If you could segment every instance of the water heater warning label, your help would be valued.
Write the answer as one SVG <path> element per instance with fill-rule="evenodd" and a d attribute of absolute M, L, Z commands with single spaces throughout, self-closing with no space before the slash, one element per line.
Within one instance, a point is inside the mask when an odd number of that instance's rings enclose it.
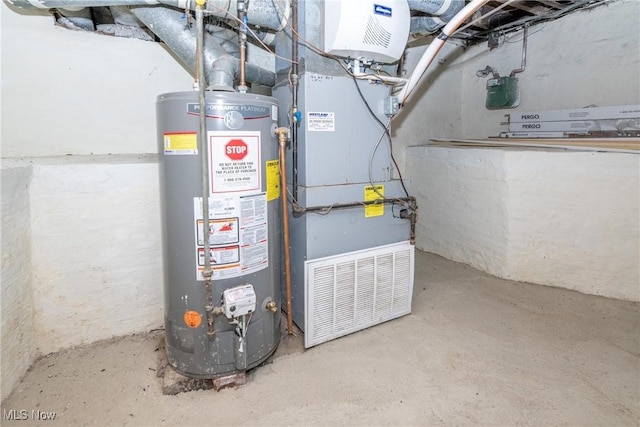
<path fill-rule="evenodd" d="M 236 195 L 220 196 L 212 196 L 209 200 L 209 221 L 210 259 L 214 280 L 236 277 L 261 270 L 268 267 L 268 222 L 267 199 L 266 192 L 252 195 L 240 196 Z M 204 237 L 202 198 L 194 198 L 194 209 L 195 270 L 197 280 L 204 280 L 202 273 L 205 262 Z"/>
<path fill-rule="evenodd" d="M 208 133 L 209 143 L 210 180 L 211 194 L 237 192 L 261 191 L 260 132 L 254 131 L 231 132 L 227 131 L 212 131 Z"/>
<path fill-rule="evenodd" d="M 164 155 L 189 155 L 198 154 L 197 143 L 197 132 L 172 132 L 170 133 L 164 133 L 163 135 Z"/>

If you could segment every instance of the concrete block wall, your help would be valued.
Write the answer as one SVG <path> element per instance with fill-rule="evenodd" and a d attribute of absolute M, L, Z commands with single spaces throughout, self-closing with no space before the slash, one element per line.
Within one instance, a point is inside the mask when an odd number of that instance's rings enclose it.
<path fill-rule="evenodd" d="M 640 155 L 629 154 L 435 147 L 415 146 L 408 149 L 407 175 L 421 177 L 421 185 L 415 189 L 419 207 L 416 244 L 418 248 L 457 261 L 466 263 L 491 274 L 507 279 L 561 287 L 597 295 L 640 302 Z"/>
<path fill-rule="evenodd" d="M 30 366 L 37 353 L 34 329 L 34 303 L 32 293 L 32 273 L 30 211 L 30 200 L 29 189 L 32 173 L 31 167 L 4 162 L 0 171 L 1 187 L 1 221 L 0 225 L 1 237 L 0 316 L 0 358 L 1 376 L 0 388 L 4 398 Z"/>
<path fill-rule="evenodd" d="M 74 161 L 53 158 L 35 165 L 30 191 L 33 209 L 31 220 L 32 245 L 35 331 L 39 353 L 44 354 L 50 351 L 90 342 L 103 338 L 150 330 L 162 326 L 162 258 L 159 209 L 158 168 L 156 155 L 116 156 L 80 156 Z"/>
<path fill-rule="evenodd" d="M 508 258 L 505 268 L 509 277 L 516 280 L 565 287 L 586 293 L 640 302 L 640 154 L 526 151 L 508 152 L 504 164 L 508 193 L 508 219 L 507 228 L 509 233 Z"/>

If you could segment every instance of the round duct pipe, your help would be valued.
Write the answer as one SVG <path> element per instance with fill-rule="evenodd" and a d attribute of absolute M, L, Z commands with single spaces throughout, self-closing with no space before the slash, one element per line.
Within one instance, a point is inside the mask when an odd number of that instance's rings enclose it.
<path fill-rule="evenodd" d="M 13 6 L 25 9 L 79 8 L 86 7 L 136 6 L 144 6 L 163 5 L 175 7 L 182 9 L 193 6 L 193 2 L 186 0 L 74 0 L 72 8 L 69 0 L 8 0 Z M 247 9 L 248 24 L 258 26 L 263 29 L 268 29 L 278 31 L 282 29 L 287 21 L 290 7 L 290 0 L 251 0 Z M 207 14 L 234 20 L 237 19 L 237 0 L 207 0 Z"/>
<path fill-rule="evenodd" d="M 412 35 L 425 34 L 430 34 L 435 32 L 444 26 L 463 8 L 465 4 L 464 0 L 409 0 L 409 6 L 411 10 L 424 13 L 430 16 L 419 15 L 411 17 L 410 32 Z"/>
<path fill-rule="evenodd" d="M 415 16 L 411 17 L 410 30 L 410 35 L 429 34 L 434 33 L 445 25 L 447 23 L 436 17 L 420 16 Z"/>
<path fill-rule="evenodd" d="M 157 7 L 139 7 L 132 9 L 132 13 L 166 44 L 182 61 L 191 73 L 195 75 L 195 69 L 196 59 L 194 47 L 196 42 L 196 33 L 194 28 L 185 27 L 182 17 L 182 12 L 167 8 Z M 205 53 L 207 72 L 207 81 L 209 85 L 233 87 L 234 75 L 239 71 L 239 60 L 228 53 L 210 34 L 205 33 Z M 275 73 L 251 64 L 247 64 L 246 71 L 246 78 L 249 82 L 271 87 L 275 86 Z"/>
<path fill-rule="evenodd" d="M 465 6 L 465 0 L 408 0 L 410 10 L 422 12 L 434 16 L 436 16 L 445 23 L 451 19 L 457 13 Z"/>

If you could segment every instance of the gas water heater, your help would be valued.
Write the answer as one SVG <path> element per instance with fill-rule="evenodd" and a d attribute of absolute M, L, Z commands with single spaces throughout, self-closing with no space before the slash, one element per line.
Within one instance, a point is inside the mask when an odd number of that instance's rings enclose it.
<path fill-rule="evenodd" d="M 182 92 L 159 95 L 157 102 L 157 115 L 160 162 L 163 238 L 166 351 L 170 365 L 179 372 L 194 378 L 212 378 L 252 368 L 267 359 L 276 349 L 280 338 L 280 290 L 281 216 L 277 200 L 280 196 L 279 179 L 278 145 L 274 133 L 279 110 L 275 98 L 245 93 L 206 91 L 206 143 L 208 148 L 209 218 L 203 219 L 201 161 L 198 151 L 198 142 L 200 106 L 197 92 Z M 213 274 L 211 284 L 212 304 L 208 305 L 202 272 L 205 264 L 204 235 L 209 232 L 210 262 Z M 213 319 L 213 325 L 207 324 L 209 314 Z"/>

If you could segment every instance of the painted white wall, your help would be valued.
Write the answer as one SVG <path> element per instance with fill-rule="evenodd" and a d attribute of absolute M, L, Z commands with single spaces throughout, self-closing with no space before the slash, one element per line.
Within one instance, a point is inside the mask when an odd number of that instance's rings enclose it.
<path fill-rule="evenodd" d="M 2 344 L 2 398 L 8 394 L 36 356 L 76 345 L 147 330 L 162 324 L 162 296 L 159 203 L 155 101 L 158 94 L 192 89 L 192 79 L 160 44 L 67 30 L 54 26 L 52 17 L 45 15 L 27 16 L 16 13 L 0 1 L 0 17 L 2 36 L 2 134 Z M 22 174 L 6 168 L 24 166 L 31 174 Z M 5 256 L 11 257 L 12 263 L 5 262 Z M 21 328 L 11 328 L 17 321 Z"/>
<path fill-rule="evenodd" d="M 0 400 L 5 398 L 27 370 L 36 355 L 36 343 L 34 331 L 34 311 L 31 290 L 32 278 L 30 249 L 31 245 L 29 184 L 31 179 L 31 166 L 4 164 L 1 172 L 1 243 L 0 310 L 0 347 L 1 381 L 0 385 L 1 395 Z"/>
<path fill-rule="evenodd" d="M 159 207 L 158 168 L 155 156 L 95 156 L 89 159 L 83 155 L 75 162 L 52 160 L 35 165 L 31 190 L 32 215 L 31 220 L 35 323 L 35 332 L 39 353 L 46 354 L 52 351 L 109 337 L 145 331 L 162 325 L 163 302 L 162 259 Z"/>
<path fill-rule="evenodd" d="M 407 172 L 410 177 L 419 176 L 421 181 L 416 193 L 419 209 L 416 245 L 420 249 L 468 264 L 494 275 L 512 280 L 562 287 L 592 294 L 640 302 L 640 155 L 630 154 L 462 148 L 415 146 L 407 150 Z"/>
<path fill-rule="evenodd" d="M 2 89 L 3 101 L 7 107 L 2 112 L 3 134 L 8 140 L 2 144 L 2 157 L 78 155 L 157 152 L 155 134 L 155 99 L 161 93 L 192 89 L 192 80 L 187 73 L 159 43 L 100 35 L 95 33 L 69 30 L 55 26 L 52 16 L 24 16 L 11 11 L 2 1 L 2 30 L 5 41 L 2 47 Z"/>
<path fill-rule="evenodd" d="M 508 259 L 505 267 L 506 277 L 521 281 L 539 283 L 573 289 L 586 293 L 636 301 L 640 301 L 640 155 L 610 153 L 523 151 L 512 151 L 507 153 L 504 166 L 509 196 L 507 200 Z"/>
<path fill-rule="evenodd" d="M 503 166 L 505 152 L 494 150 L 491 156 L 479 156 L 475 150 L 458 150 L 445 148 L 434 150 L 418 147 L 410 147 L 408 152 L 407 175 L 413 179 L 413 194 L 418 200 L 418 222 L 416 226 L 417 248 L 440 254 L 450 259 L 465 262 L 488 272 L 495 266 L 504 266 L 508 260 L 505 249 L 508 244 L 508 236 L 505 226 L 508 212 L 504 200 L 508 198 L 505 173 Z M 419 176 L 419 182 L 414 178 Z"/>

